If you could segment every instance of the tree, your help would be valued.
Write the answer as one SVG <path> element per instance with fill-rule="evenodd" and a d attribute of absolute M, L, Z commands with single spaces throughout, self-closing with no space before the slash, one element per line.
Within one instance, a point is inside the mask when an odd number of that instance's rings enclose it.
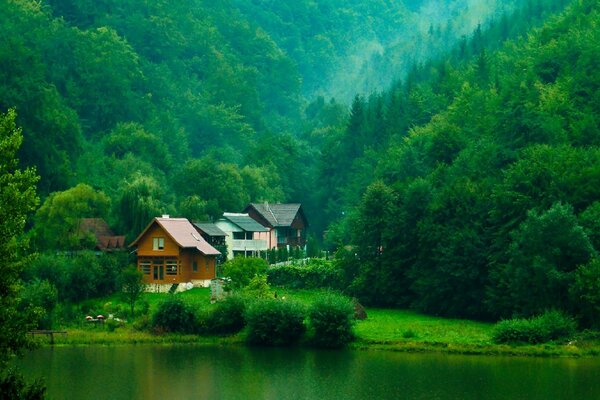
<path fill-rule="evenodd" d="M 508 264 L 496 266 L 491 273 L 492 286 L 488 289 L 488 301 L 492 311 L 501 316 L 509 316 L 513 314 L 526 317 L 544 312 L 545 310 L 554 308 L 567 311 L 570 307 L 569 290 L 575 280 L 577 267 L 590 261 L 597 254 L 584 230 L 578 223 L 569 204 L 555 203 L 549 210 L 541 212 L 529 211 L 527 218 L 511 235 L 511 243 L 507 251 Z M 580 272 L 580 280 L 585 277 Z M 594 271 L 588 266 L 587 271 Z"/>
<path fill-rule="evenodd" d="M 122 271 L 120 278 L 120 284 L 122 291 L 122 295 L 125 301 L 127 301 L 131 309 L 131 317 L 133 318 L 135 314 L 134 313 L 135 304 L 144 291 L 145 286 L 142 281 L 142 273 L 134 266 L 130 266 Z"/>
<path fill-rule="evenodd" d="M 106 218 L 110 207 L 110 200 L 102 191 L 97 191 L 85 184 L 79 184 L 74 187 L 65 191 L 52 193 L 44 202 L 40 209 L 36 212 L 34 234 L 36 246 L 40 249 L 69 250 L 93 248 L 95 244 L 95 238 L 90 237 L 80 230 L 82 218 Z"/>
<path fill-rule="evenodd" d="M 118 205 L 118 213 L 120 220 L 122 232 L 126 233 L 129 239 L 135 238 L 153 218 L 161 214 L 164 210 L 164 206 L 161 200 L 163 191 L 158 182 L 150 176 L 145 176 L 137 174 L 131 182 L 127 182 L 122 192 Z"/>
<path fill-rule="evenodd" d="M 0 221 L 0 277 L 0 328 L 0 372 L 4 371 L 9 360 L 30 344 L 26 332 L 35 327 L 36 322 L 30 312 L 18 312 L 20 283 L 19 277 L 25 258 L 26 243 L 22 240 L 22 236 L 26 220 L 28 214 L 33 212 L 38 202 L 35 186 L 39 178 L 33 169 L 17 170 L 18 161 L 16 154 L 23 140 L 22 132 L 15 124 L 16 112 L 10 109 L 6 114 L 0 114 Z M 2 372 L 0 378 L 0 384 L 3 394 L 7 393 L 7 388 L 27 393 L 31 388 L 13 374 L 6 375 Z M 40 399 L 43 395 L 44 388 L 38 388 L 37 392 Z"/>

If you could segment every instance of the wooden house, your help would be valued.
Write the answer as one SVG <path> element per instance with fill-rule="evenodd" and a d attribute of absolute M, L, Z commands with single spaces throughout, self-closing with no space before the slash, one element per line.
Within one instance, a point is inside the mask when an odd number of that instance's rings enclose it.
<path fill-rule="evenodd" d="M 137 268 L 143 273 L 144 283 L 160 284 L 191 283 L 195 286 L 208 286 L 211 279 L 216 278 L 216 256 L 221 254 L 204 239 L 186 218 L 171 218 L 164 216 L 160 218 L 154 218 L 137 238 L 129 245 L 137 247 Z"/>
<path fill-rule="evenodd" d="M 243 210 L 253 219 L 268 229 L 268 234 L 263 238 L 267 241 L 268 249 L 286 247 L 303 247 L 306 243 L 306 231 L 308 227 L 308 222 L 299 203 L 285 204 L 251 203 Z"/>

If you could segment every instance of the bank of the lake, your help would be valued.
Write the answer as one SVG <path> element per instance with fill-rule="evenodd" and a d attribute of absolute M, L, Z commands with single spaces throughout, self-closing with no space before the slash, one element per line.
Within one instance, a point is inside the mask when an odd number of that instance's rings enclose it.
<path fill-rule="evenodd" d="M 537 345 L 499 345 L 492 342 L 491 338 L 494 324 L 460 319 L 452 319 L 429 316 L 409 310 L 366 308 L 368 318 L 357 321 L 354 330 L 356 338 L 348 347 L 363 350 L 381 350 L 401 352 L 422 352 L 493 355 L 589 357 L 600 355 L 600 340 L 597 335 L 579 335 L 566 343 L 552 343 Z M 80 322 L 60 327 L 68 332 L 54 337 L 55 346 L 149 344 L 165 345 L 182 344 L 209 346 L 242 346 L 245 342 L 245 331 L 231 336 L 216 336 L 169 334 L 156 335 L 147 330 L 135 329 L 135 324 L 128 322 L 117 324 L 92 324 L 84 322 L 85 315 L 81 314 Z M 211 307 L 209 289 L 194 289 L 176 295 L 199 310 L 205 310 Z M 285 301 L 296 301 L 309 305 L 321 292 L 317 290 L 289 290 L 280 288 L 277 295 Z M 95 300 L 96 309 L 127 309 L 118 296 Z M 169 295 L 146 293 L 144 299 L 151 315 Z M 45 345 L 49 342 L 47 338 L 39 337 L 39 342 Z"/>

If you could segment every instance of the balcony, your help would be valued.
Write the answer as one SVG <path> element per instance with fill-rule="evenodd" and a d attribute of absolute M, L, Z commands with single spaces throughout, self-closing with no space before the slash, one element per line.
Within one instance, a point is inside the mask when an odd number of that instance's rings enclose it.
<path fill-rule="evenodd" d="M 304 247 L 306 243 L 306 240 L 302 237 L 284 237 L 282 238 L 280 237 L 277 244 L 277 247 L 280 248 L 288 246 L 293 247 Z"/>
<path fill-rule="evenodd" d="M 232 251 L 264 251 L 268 249 L 266 240 L 235 240 L 235 238 L 232 242 Z"/>

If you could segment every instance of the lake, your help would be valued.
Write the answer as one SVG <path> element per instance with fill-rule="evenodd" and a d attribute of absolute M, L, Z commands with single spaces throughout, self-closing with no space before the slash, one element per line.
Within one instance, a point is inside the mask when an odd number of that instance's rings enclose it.
<path fill-rule="evenodd" d="M 379 351 L 340 351 L 231 347 L 133 345 L 104 347 L 45 347 L 28 354 L 18 364 L 28 378 L 45 377 L 50 399 L 312 399 L 425 399 L 429 400 L 484 399 L 554 399 L 600 399 L 600 359 L 562 359 L 413 354 Z"/>

